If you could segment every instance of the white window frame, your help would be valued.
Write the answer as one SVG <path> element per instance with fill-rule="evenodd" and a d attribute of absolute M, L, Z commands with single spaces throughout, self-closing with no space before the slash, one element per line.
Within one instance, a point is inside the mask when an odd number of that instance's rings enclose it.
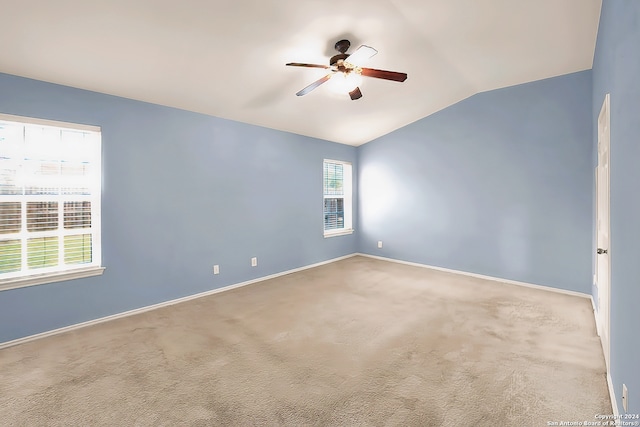
<path fill-rule="evenodd" d="M 82 198 L 92 202 L 91 226 L 86 234 L 92 234 L 92 263 L 67 265 L 59 261 L 57 266 L 33 270 L 29 273 L 25 269 L 25 258 L 24 254 L 22 271 L 0 274 L 0 291 L 17 288 L 95 276 L 103 274 L 105 268 L 101 264 L 101 184 L 102 174 L 101 165 L 102 161 L 101 148 L 101 127 L 4 114 L 0 114 L 0 120 L 28 125 L 46 126 L 63 129 L 96 133 L 96 142 L 98 146 L 99 157 L 93 166 L 95 171 L 91 188 L 97 190 L 97 195 L 93 190 L 90 195 Z M 57 201 L 59 210 L 58 219 L 59 228 L 54 233 L 59 236 L 59 245 L 64 245 L 64 235 L 78 234 L 78 229 L 70 231 L 64 229 L 64 221 L 63 210 L 65 201 L 79 201 L 77 196 L 56 195 L 52 197 L 39 195 L 24 195 L 8 196 L 0 195 L 0 201 L 19 201 L 23 203 L 42 201 Z M 26 211 L 22 208 L 22 230 L 15 235 L 24 242 L 28 234 L 31 238 L 41 234 L 52 235 L 52 233 L 26 231 Z M 58 250 L 60 261 L 64 256 L 63 250 Z"/>
<path fill-rule="evenodd" d="M 323 224 L 324 236 L 325 238 L 351 234 L 353 233 L 353 189 L 353 168 L 350 162 L 328 159 L 324 159 L 322 168 L 323 178 Z M 344 224 L 343 228 L 324 230 L 324 199 L 328 198 L 343 198 L 344 214 Z M 343 185 L 344 193 L 342 196 L 330 195 L 324 195 L 324 167 L 325 163 L 339 164 L 343 165 Z"/>

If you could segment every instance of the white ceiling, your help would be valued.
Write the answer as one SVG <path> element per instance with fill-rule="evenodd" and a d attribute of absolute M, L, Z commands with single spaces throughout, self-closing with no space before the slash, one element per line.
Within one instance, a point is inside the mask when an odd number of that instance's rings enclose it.
<path fill-rule="evenodd" d="M 3 22 L 0 26 L 0 72 L 131 98 L 351 145 L 360 145 L 442 109 L 475 93 L 592 68 L 601 0 L 287 0 L 0 0 Z M 374 47 L 380 52 L 364 66 L 408 73 L 407 82 L 400 83 L 364 77 L 361 87 L 363 98 L 355 101 L 334 94 L 324 85 L 304 97 L 295 96 L 296 92 L 325 74 L 326 70 L 283 66 L 288 62 L 328 63 L 335 42 L 343 37 L 352 41 L 351 54 L 361 43 Z"/>

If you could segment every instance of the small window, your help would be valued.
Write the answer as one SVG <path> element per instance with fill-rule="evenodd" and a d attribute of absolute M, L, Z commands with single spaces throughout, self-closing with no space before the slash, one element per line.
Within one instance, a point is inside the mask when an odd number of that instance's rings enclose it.
<path fill-rule="evenodd" d="M 352 166 L 350 163 L 331 160 L 325 160 L 323 169 L 324 205 L 324 233 L 325 237 L 352 233 Z"/>
<path fill-rule="evenodd" d="M 48 276 L 62 277 L 66 273 L 101 266 L 100 249 L 101 149 L 100 128 L 12 116 L 0 115 L 0 289 L 11 287 L 12 283 L 31 280 L 30 284 L 46 283 Z"/>

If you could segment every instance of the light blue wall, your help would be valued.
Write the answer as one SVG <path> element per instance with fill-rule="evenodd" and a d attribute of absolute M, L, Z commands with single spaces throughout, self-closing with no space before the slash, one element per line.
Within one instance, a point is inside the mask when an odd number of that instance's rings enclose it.
<path fill-rule="evenodd" d="M 103 262 L 106 270 L 103 276 L 5 291 L 0 292 L 0 342 L 6 341 L 271 274 L 353 253 L 356 249 L 356 235 L 323 239 L 322 160 L 328 158 L 356 162 L 356 148 L 179 110 L 12 76 L 0 73 L 0 113 L 19 115 L 102 126 L 103 136 L 103 196 L 102 200 Z M 220 264 L 221 275 L 212 275 L 213 264 Z M 250 268 L 250 259 L 258 256 L 259 267 Z"/>
<path fill-rule="evenodd" d="M 360 178 L 359 252 L 386 257 L 587 293 L 591 292 L 592 194 L 591 71 L 587 71 L 479 94 L 360 147 L 358 151 Z M 384 241 L 382 250 L 375 247 L 378 240 Z"/>
<path fill-rule="evenodd" d="M 627 384 L 629 391 L 629 413 L 640 413 L 640 156 L 640 2 L 636 0 L 605 0 L 602 7 L 593 70 L 593 108 L 592 112 L 594 136 L 592 150 L 595 168 L 597 136 L 597 119 L 605 94 L 610 92 L 611 122 L 610 180 L 611 202 L 611 346 L 611 373 L 618 406 L 622 412 L 622 383 Z"/>

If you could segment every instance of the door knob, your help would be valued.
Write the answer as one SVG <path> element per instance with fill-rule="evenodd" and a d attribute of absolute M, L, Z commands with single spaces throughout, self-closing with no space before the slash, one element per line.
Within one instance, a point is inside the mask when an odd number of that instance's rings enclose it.
<path fill-rule="evenodd" d="M 599 248 L 597 250 L 598 255 L 599 254 L 607 254 L 608 252 L 608 250 L 607 249 Z"/>

